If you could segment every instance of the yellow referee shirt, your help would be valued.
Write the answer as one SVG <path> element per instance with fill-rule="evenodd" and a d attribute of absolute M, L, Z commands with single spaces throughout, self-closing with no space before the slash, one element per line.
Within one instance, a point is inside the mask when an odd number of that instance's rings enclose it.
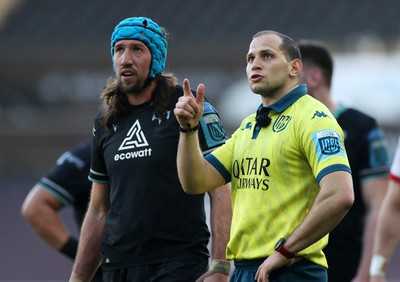
<path fill-rule="evenodd" d="M 256 113 L 244 119 L 240 127 L 224 145 L 205 157 L 224 177 L 227 182 L 231 181 L 232 191 L 233 216 L 231 230 L 231 238 L 227 248 L 227 258 L 243 260 L 265 258 L 274 252 L 275 243 L 282 237 L 287 238 L 304 219 L 311 208 L 320 189 L 318 184 L 322 177 L 334 171 L 343 170 L 351 172 L 344 146 L 342 130 L 328 109 L 320 102 L 306 94 L 306 85 L 301 85 L 267 108 L 271 122 L 267 127 L 256 126 Z M 322 250 L 327 243 L 328 235 L 297 254 L 327 268 L 327 262 Z"/>

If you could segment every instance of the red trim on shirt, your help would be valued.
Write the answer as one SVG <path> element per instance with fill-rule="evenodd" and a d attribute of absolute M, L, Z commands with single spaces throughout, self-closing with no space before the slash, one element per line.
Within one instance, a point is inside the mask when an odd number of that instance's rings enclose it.
<path fill-rule="evenodd" d="M 391 173 L 390 172 L 389 177 L 390 179 L 396 182 L 400 183 L 400 177 L 395 175 Z"/>

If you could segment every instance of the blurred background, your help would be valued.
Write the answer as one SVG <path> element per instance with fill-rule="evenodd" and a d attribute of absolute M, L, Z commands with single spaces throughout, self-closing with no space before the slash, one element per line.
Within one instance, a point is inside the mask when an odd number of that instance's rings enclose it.
<path fill-rule="evenodd" d="M 400 61 L 400 1 L 384 0 L 291 0 L 236 1 L 176 0 L 165 1 L 91 0 L 0 0 L 0 214 L 1 232 L 0 281 L 66 281 L 71 267 L 71 262 L 51 249 L 40 240 L 20 217 L 19 211 L 23 200 L 34 183 L 51 168 L 59 154 L 91 137 L 92 124 L 98 105 L 98 99 L 108 77 L 113 74 L 110 52 L 110 37 L 114 27 L 122 19 L 133 16 L 148 16 L 169 30 L 174 36 L 169 42 L 167 70 L 176 74 L 180 81 L 189 77 L 193 87 L 201 82 L 205 83 L 207 96 L 216 107 L 229 135 L 238 127 L 242 118 L 255 111 L 260 102 L 259 97 L 251 93 L 245 78 L 245 55 L 252 37 L 258 30 L 269 29 L 280 31 L 296 39 L 318 39 L 326 42 L 334 53 L 335 67 L 333 92 L 336 99 L 374 116 L 385 130 L 393 155 L 400 131 Z M 62 213 L 72 232 L 77 232 L 68 209 Z M 400 281 L 399 271 L 392 264 L 388 277 Z"/>

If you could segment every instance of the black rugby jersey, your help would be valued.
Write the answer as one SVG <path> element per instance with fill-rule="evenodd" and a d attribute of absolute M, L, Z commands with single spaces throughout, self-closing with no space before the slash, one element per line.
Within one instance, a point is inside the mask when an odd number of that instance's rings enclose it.
<path fill-rule="evenodd" d="M 73 206 L 76 221 L 80 230 L 84 216 L 86 212 L 89 200 L 92 182 L 88 178 L 92 148 L 92 142 L 88 141 L 80 145 L 74 149 L 63 153 L 58 159 L 55 166 L 51 170 L 45 177 L 41 178 L 38 184 L 51 193 L 66 206 Z"/>
<path fill-rule="evenodd" d="M 161 120 L 154 115 L 151 105 L 147 103 L 137 106 L 131 106 L 124 119 L 110 132 L 101 125 L 99 115 L 96 119 L 94 133 L 92 163 L 90 177 L 91 181 L 110 184 L 110 210 L 106 219 L 106 225 L 109 233 L 103 241 L 103 257 L 104 267 L 124 267 L 131 265 L 154 263 L 170 260 L 203 259 L 209 255 L 207 247 L 210 235 L 206 222 L 204 203 L 204 195 L 188 195 L 183 191 L 178 177 L 176 160 L 179 137 L 179 126 L 173 111 L 178 98 L 183 95 L 182 86 L 177 86 L 175 96 L 167 110 L 166 119 Z M 207 101 L 203 117 L 200 123 L 199 133 L 202 150 L 206 153 L 226 142 L 226 135 L 216 111 Z"/>
<path fill-rule="evenodd" d="M 357 110 L 340 105 L 336 113 L 334 114 L 343 130 L 345 137 L 345 145 L 352 173 L 355 200 L 351 208 L 341 222 L 330 232 L 328 245 L 324 250 L 327 257 L 329 266 L 328 275 L 330 281 L 350 281 L 355 276 L 361 256 L 364 225 L 366 213 L 366 208 L 362 197 L 361 184 L 362 179 L 381 177 L 387 177 L 390 167 L 390 158 L 388 146 L 384 134 L 378 125 L 375 119 Z"/>

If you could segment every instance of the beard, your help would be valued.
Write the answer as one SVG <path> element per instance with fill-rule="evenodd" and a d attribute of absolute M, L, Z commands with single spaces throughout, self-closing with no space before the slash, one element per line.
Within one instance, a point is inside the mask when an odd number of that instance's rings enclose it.
<path fill-rule="evenodd" d="M 141 81 L 136 83 L 132 85 L 124 85 L 120 82 L 122 81 L 118 81 L 118 86 L 121 91 L 129 95 L 134 95 L 140 93 L 143 89 L 144 91 L 145 87 L 149 84 L 146 85 L 146 79 L 145 81 Z"/>

